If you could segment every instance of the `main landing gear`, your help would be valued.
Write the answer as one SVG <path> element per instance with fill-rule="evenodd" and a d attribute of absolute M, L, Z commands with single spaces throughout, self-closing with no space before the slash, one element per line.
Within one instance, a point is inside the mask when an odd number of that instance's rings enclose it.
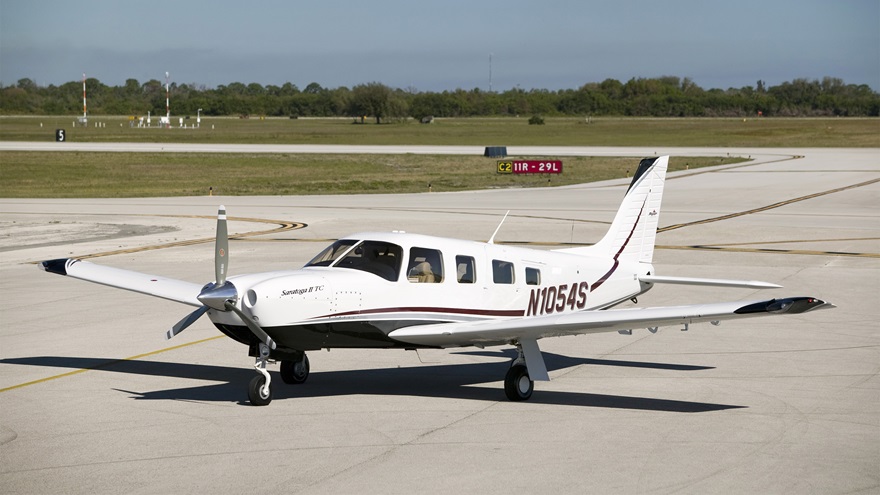
<path fill-rule="evenodd" d="M 310 369 L 309 361 L 307 356 L 303 351 L 301 359 L 297 360 L 282 360 L 280 366 L 280 373 L 283 382 L 287 384 L 301 384 L 305 382 L 309 375 Z"/>
<path fill-rule="evenodd" d="M 529 399 L 533 393 L 535 380 L 548 381 L 549 377 L 541 352 L 535 339 L 523 339 L 518 342 L 513 342 L 517 350 L 517 357 L 512 361 L 504 382 L 504 388 L 507 398 L 512 401 L 524 401 Z"/>
<path fill-rule="evenodd" d="M 534 387 L 534 383 L 529 376 L 527 368 L 524 364 L 513 364 L 508 371 L 505 378 L 504 387 L 507 398 L 512 401 L 522 401 L 527 400 L 531 397 Z"/>
<path fill-rule="evenodd" d="M 272 400 L 271 377 L 266 368 L 270 354 L 270 349 L 265 343 L 259 343 L 259 355 L 256 359 L 255 368 L 259 374 L 250 381 L 248 388 L 248 397 L 251 404 L 257 406 L 264 406 L 269 404 Z M 307 355 L 302 351 L 299 359 L 281 360 L 280 373 L 283 382 L 287 384 L 302 384 L 308 379 L 310 367 Z"/>
<path fill-rule="evenodd" d="M 505 394 L 510 401 L 524 401 L 531 398 L 534 388 L 534 381 L 548 381 L 549 377 L 545 364 L 535 339 L 524 339 L 513 343 L 517 350 L 517 357 L 513 360 L 504 380 Z M 254 367 L 258 373 L 250 382 L 248 388 L 248 397 L 251 404 L 257 406 L 267 406 L 272 400 L 271 374 L 266 369 L 271 353 L 269 346 L 260 342 Z M 286 358 L 280 361 L 280 377 L 285 384 L 303 384 L 307 379 L 310 372 L 309 360 L 305 352 L 287 350 L 281 355 Z"/>
<path fill-rule="evenodd" d="M 518 356 L 513 360 L 505 378 L 504 385 L 505 394 L 510 401 L 523 401 L 527 400 L 531 397 L 534 387 L 534 382 L 529 375 L 523 350 L 522 345 L 518 343 L 516 345 Z"/>

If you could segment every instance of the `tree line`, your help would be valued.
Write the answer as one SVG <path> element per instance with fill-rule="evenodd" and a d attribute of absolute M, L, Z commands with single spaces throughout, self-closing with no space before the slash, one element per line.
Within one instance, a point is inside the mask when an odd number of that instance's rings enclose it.
<path fill-rule="evenodd" d="M 525 90 L 517 88 L 492 92 L 479 89 L 429 92 L 392 88 L 376 81 L 351 87 L 325 88 L 314 82 L 301 89 L 289 82 L 279 86 L 236 82 L 211 88 L 194 84 L 171 84 L 169 89 L 172 115 L 195 115 L 198 111 L 207 116 L 253 115 L 303 117 L 366 117 L 382 122 L 411 118 L 532 115 L 563 116 L 713 117 L 774 116 L 880 116 L 880 95 L 866 85 L 845 84 L 841 79 L 829 77 L 818 80 L 799 79 L 768 87 L 760 79 L 754 87 L 704 90 L 688 78 L 668 76 L 656 78 L 634 78 L 624 83 L 614 79 L 585 84 L 579 88 L 554 91 L 539 89 Z M 0 86 L 0 114 L 75 115 L 82 111 L 82 81 L 72 81 L 61 85 L 38 86 L 33 80 L 25 78 L 10 86 Z M 142 83 L 130 78 L 121 86 L 107 86 L 92 77 L 86 80 L 89 113 L 104 115 L 165 115 L 166 87 L 156 79 Z"/>

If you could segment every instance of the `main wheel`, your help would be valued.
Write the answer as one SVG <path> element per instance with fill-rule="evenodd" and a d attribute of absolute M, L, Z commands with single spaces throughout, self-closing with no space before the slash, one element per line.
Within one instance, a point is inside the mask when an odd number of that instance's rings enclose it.
<path fill-rule="evenodd" d="M 307 355 L 305 353 L 300 361 L 285 360 L 282 361 L 280 367 L 280 374 L 283 382 L 287 384 L 301 384 L 305 382 L 309 376 L 310 368 L 309 361 Z"/>
<path fill-rule="evenodd" d="M 262 374 L 256 376 L 250 381 L 248 389 L 248 398 L 252 405 L 257 406 L 263 406 L 267 405 L 271 402 L 272 398 L 271 385 L 268 389 L 266 394 L 264 391 L 264 386 L 266 379 Z"/>
<path fill-rule="evenodd" d="M 530 378 L 526 366 L 518 364 L 511 367 L 508 371 L 504 382 L 505 393 L 509 400 L 514 401 L 521 401 L 528 400 L 531 396 L 533 391 L 534 383 Z"/>

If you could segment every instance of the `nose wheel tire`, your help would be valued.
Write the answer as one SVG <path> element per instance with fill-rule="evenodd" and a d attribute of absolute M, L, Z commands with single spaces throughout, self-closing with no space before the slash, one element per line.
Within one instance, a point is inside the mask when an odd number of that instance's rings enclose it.
<path fill-rule="evenodd" d="M 248 389 L 248 398 L 252 405 L 257 406 L 264 406 L 269 404 L 272 399 L 271 387 L 265 387 L 266 379 L 263 375 L 258 375 L 251 380 Z"/>
<path fill-rule="evenodd" d="M 505 393 L 509 400 L 514 401 L 523 401 L 527 400 L 531 397 L 535 383 L 530 378 L 526 366 L 518 364 L 511 367 L 506 374 L 504 385 Z"/>
<path fill-rule="evenodd" d="M 301 384 L 305 382 L 309 376 L 310 368 L 309 361 L 307 355 L 305 353 L 300 361 L 289 360 L 282 360 L 280 366 L 280 374 L 283 382 L 287 384 Z"/>

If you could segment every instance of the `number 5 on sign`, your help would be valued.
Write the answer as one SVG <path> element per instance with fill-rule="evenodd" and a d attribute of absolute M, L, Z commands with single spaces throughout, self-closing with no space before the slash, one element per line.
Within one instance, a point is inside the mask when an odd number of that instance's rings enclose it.
<path fill-rule="evenodd" d="M 55 134 L 55 138 L 56 142 L 64 142 L 66 139 L 66 131 L 63 129 L 56 129 Z"/>

